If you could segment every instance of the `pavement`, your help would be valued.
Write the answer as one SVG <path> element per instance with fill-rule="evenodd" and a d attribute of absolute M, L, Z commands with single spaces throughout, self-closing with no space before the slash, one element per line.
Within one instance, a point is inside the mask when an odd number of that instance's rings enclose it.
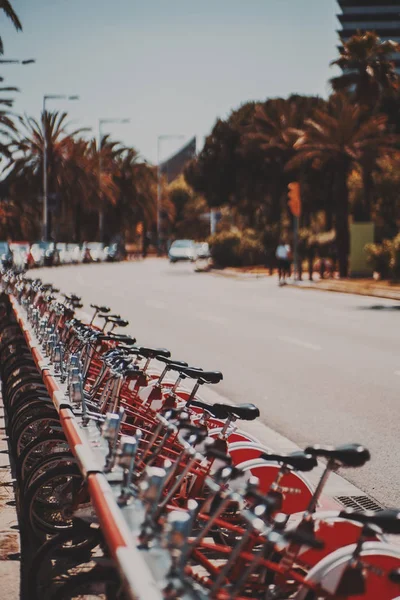
<path fill-rule="evenodd" d="M 20 579 L 21 563 L 20 552 L 21 550 L 18 518 L 16 510 L 14 480 L 10 462 L 9 446 L 5 428 L 5 420 L 3 400 L 0 395 L 0 574 L 1 588 L 2 592 L 1 597 L 10 600 L 19 600 L 20 596 Z"/>
<path fill-rule="evenodd" d="M 400 489 L 397 463 L 400 449 L 399 408 L 400 365 L 398 331 L 400 304 L 394 301 L 350 294 L 324 293 L 287 286 L 279 288 L 275 277 L 222 278 L 211 273 L 194 273 L 192 266 L 183 264 L 171 265 L 159 258 L 142 261 L 113 264 L 75 266 L 35 271 L 37 275 L 66 291 L 81 295 L 87 308 L 92 301 L 107 304 L 130 321 L 129 330 L 141 343 L 168 347 L 174 356 L 206 369 L 218 369 L 224 373 L 224 381 L 217 386 L 208 389 L 210 395 L 217 393 L 235 402 L 254 402 L 261 410 L 261 419 L 252 426 L 255 434 L 266 444 L 284 450 L 315 443 L 334 444 L 361 442 L 371 450 L 372 460 L 362 469 L 345 471 L 345 479 L 333 477 L 330 493 L 334 496 L 361 497 L 364 493 L 383 505 L 400 506 Z"/>
<path fill-rule="evenodd" d="M 372 278 L 340 279 L 338 277 L 321 279 L 318 273 L 313 273 L 314 280 L 310 281 L 307 274 L 303 274 L 303 281 L 288 280 L 287 285 L 304 289 L 355 294 L 396 300 L 400 300 L 400 284 L 387 281 L 377 281 Z M 218 270 L 214 270 L 212 273 L 220 276 L 243 279 L 266 277 L 270 277 L 269 269 L 261 267 L 252 267 L 250 268 L 229 268 Z"/>

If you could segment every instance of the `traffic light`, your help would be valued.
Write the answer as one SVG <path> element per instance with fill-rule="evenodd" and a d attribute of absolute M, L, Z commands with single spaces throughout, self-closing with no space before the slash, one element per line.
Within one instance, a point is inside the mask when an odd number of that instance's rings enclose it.
<path fill-rule="evenodd" d="M 291 212 L 295 217 L 299 217 L 301 213 L 301 205 L 300 184 L 297 182 L 293 182 L 288 185 L 289 190 L 288 193 L 289 199 L 288 204 Z"/>

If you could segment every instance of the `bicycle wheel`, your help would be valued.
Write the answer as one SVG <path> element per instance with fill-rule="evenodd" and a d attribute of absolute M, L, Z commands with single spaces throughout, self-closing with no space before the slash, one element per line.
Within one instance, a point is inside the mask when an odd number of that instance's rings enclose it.
<path fill-rule="evenodd" d="M 50 411 L 44 410 L 42 415 L 34 415 L 31 419 L 27 419 L 18 430 L 13 430 L 10 434 L 12 445 L 14 455 L 18 457 L 26 446 L 33 440 L 38 438 L 42 434 L 54 433 L 62 430 L 56 411 L 48 410 Z"/>
<path fill-rule="evenodd" d="M 49 470 L 36 479 L 26 491 L 22 508 L 22 515 L 24 523 L 29 527 L 34 535 L 41 540 L 45 534 L 54 535 L 62 530 L 70 529 L 73 525 L 73 519 L 72 515 L 77 501 L 77 496 L 82 487 L 83 479 L 77 466 L 71 465 L 57 466 Z"/>
<path fill-rule="evenodd" d="M 79 600 L 83 598 L 87 600 L 123 600 L 128 597 L 121 591 L 121 584 L 116 570 L 111 568 L 105 568 L 96 566 L 91 571 L 73 576 L 53 594 L 52 600 Z"/>
<path fill-rule="evenodd" d="M 104 553 L 102 549 L 103 541 L 100 529 L 95 529 L 80 521 L 69 531 L 62 532 L 47 540 L 39 549 L 33 557 L 26 575 L 27 586 L 30 600 L 50 600 L 59 586 L 65 583 L 73 575 L 88 571 L 96 565 L 96 561 L 102 558 Z"/>
<path fill-rule="evenodd" d="M 29 485 L 28 479 L 37 469 L 44 468 L 48 461 L 68 454 L 71 458 L 73 456 L 69 448 L 69 444 L 64 436 L 57 433 L 46 436 L 41 436 L 29 444 L 23 451 L 17 460 L 16 469 L 17 478 L 22 485 Z"/>

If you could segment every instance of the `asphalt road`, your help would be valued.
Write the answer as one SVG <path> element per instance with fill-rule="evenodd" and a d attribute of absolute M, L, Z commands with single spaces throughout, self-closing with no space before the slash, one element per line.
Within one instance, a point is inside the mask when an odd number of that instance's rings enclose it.
<path fill-rule="evenodd" d="M 347 478 L 385 505 L 400 506 L 399 462 L 400 458 L 400 345 L 399 338 L 400 304 L 382 299 L 288 287 L 278 288 L 275 278 L 235 279 L 213 274 L 195 273 L 190 265 L 169 265 L 164 259 L 148 259 L 142 262 L 65 267 L 38 271 L 45 281 L 53 282 L 64 290 L 82 295 L 86 306 L 97 301 L 107 304 L 130 321 L 129 331 L 142 343 L 168 347 L 176 358 L 204 368 L 222 370 L 224 379 L 217 389 L 223 395 L 237 402 L 251 401 L 259 406 L 265 424 L 299 444 L 361 442 L 371 450 L 372 461 L 362 469 L 349 472 Z"/>

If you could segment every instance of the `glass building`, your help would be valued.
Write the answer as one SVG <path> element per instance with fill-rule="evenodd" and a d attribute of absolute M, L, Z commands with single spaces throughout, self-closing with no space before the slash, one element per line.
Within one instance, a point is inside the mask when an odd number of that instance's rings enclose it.
<path fill-rule="evenodd" d="M 374 31 L 378 34 L 382 41 L 392 40 L 400 43 L 400 0 L 337 0 L 343 14 L 337 15 L 343 29 L 338 32 L 342 40 L 346 41 L 359 30 L 362 31 Z M 397 69 L 400 73 L 400 53 L 397 53 L 392 56 Z"/>

